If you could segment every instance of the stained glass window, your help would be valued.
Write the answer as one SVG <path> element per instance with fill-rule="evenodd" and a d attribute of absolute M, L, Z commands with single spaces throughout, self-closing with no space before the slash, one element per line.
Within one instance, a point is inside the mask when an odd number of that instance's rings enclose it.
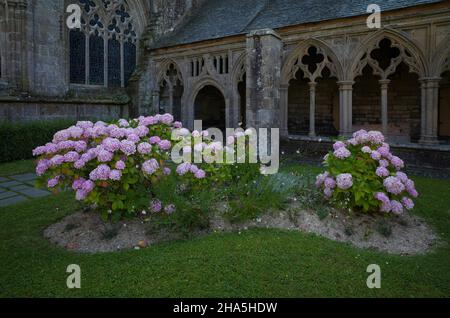
<path fill-rule="evenodd" d="M 135 44 L 134 44 L 129 41 L 128 41 L 124 43 L 124 63 L 125 71 L 124 69 L 125 75 L 125 83 L 129 83 L 128 82 L 132 75 L 135 69 L 136 65 L 136 48 Z"/>
<path fill-rule="evenodd" d="M 112 87 L 121 87 L 121 70 L 120 47 L 120 42 L 115 39 L 110 39 L 108 42 L 108 85 Z"/>
<path fill-rule="evenodd" d="M 89 41 L 89 84 L 94 85 L 104 85 L 104 40 L 101 36 L 91 35 Z"/>
<path fill-rule="evenodd" d="M 136 67 L 137 41 L 137 35 L 132 22 L 132 17 L 129 12 L 124 0 L 78 0 L 79 4 L 83 11 L 81 20 L 82 24 L 81 30 L 70 30 L 70 82 L 75 84 L 106 85 L 113 87 L 120 87 L 127 84 L 133 73 Z M 105 58 L 107 62 L 107 68 L 105 71 Z M 90 40 L 86 46 L 86 38 Z M 88 79 L 85 78 L 88 71 L 89 73 Z M 107 40 L 107 47 L 104 46 Z"/>
<path fill-rule="evenodd" d="M 85 34 L 80 31 L 71 30 L 70 33 L 70 82 L 77 84 L 84 84 L 86 79 L 85 76 L 86 66 L 86 38 Z"/>

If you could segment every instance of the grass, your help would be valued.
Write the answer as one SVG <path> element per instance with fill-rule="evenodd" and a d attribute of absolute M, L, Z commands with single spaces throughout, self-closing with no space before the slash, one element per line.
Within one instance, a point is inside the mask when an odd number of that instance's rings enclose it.
<path fill-rule="evenodd" d="M 416 178 L 418 187 L 422 195 L 414 212 L 426 219 L 436 230 L 443 242 L 435 251 L 423 256 L 405 257 L 358 249 L 349 245 L 308 234 L 275 230 L 251 230 L 240 233 L 216 234 L 161 245 L 138 251 L 128 251 L 91 255 L 72 253 L 54 246 L 41 236 L 44 228 L 74 211 L 78 207 L 70 194 L 34 200 L 14 207 L 0 209 L 0 257 L 2 261 L 0 268 L 0 297 L 236 297 L 450 297 L 450 291 L 450 198 L 450 181 Z M 66 267 L 71 264 L 80 264 L 82 272 L 82 289 L 69 291 L 66 286 Z M 367 266 L 371 264 L 379 264 L 382 270 L 382 287 L 379 291 L 366 288 Z M 309 167 L 292 167 L 300 171 L 308 171 Z M 9 171 L 0 166 L 0 171 Z"/>
<path fill-rule="evenodd" d="M 13 162 L 5 163 L 0 164 L 0 176 L 4 176 L 2 177 L 8 176 L 34 172 L 34 160 L 20 160 L 22 161 L 17 161 Z"/>

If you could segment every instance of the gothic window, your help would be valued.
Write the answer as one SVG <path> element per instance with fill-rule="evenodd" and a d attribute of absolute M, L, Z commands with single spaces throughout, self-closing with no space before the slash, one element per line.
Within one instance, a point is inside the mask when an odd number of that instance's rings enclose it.
<path fill-rule="evenodd" d="M 229 72 L 229 60 L 227 55 L 220 55 L 218 56 L 214 56 L 213 59 L 213 64 L 218 74 L 228 74 Z"/>
<path fill-rule="evenodd" d="M 80 30 L 71 30 L 69 35 L 70 51 L 70 82 L 74 84 L 101 85 L 112 87 L 124 87 L 130 79 L 136 67 L 137 43 L 137 35 L 133 26 L 133 21 L 124 0 L 78 0 L 83 12 L 81 22 L 82 26 Z"/>
<path fill-rule="evenodd" d="M 184 91 L 183 82 L 181 74 L 175 64 L 171 63 L 166 66 L 165 70 L 160 79 L 159 86 L 160 86 L 159 95 L 159 113 L 172 113 L 176 120 L 181 120 L 181 101 Z"/>
<path fill-rule="evenodd" d="M 121 58 L 120 53 L 120 42 L 114 37 L 108 40 L 108 85 L 112 87 L 121 87 L 121 77 L 120 62 Z"/>
<path fill-rule="evenodd" d="M 197 77 L 201 75 L 202 74 L 205 67 L 205 62 L 204 58 L 195 58 L 191 60 L 190 67 L 191 72 L 190 73 L 192 77 Z"/>

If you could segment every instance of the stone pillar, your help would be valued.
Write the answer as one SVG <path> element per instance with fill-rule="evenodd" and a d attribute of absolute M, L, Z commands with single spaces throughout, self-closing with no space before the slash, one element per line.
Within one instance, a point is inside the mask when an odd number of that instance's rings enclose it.
<path fill-rule="evenodd" d="M 195 97 L 191 96 L 188 96 L 191 94 L 183 94 L 183 96 L 181 102 L 182 107 L 181 112 L 182 121 L 184 126 L 185 127 L 191 130 L 195 129 L 194 128 L 195 106 Z M 185 90 L 185 92 L 192 92 L 192 88 L 191 85 L 186 85 Z"/>
<path fill-rule="evenodd" d="M 153 112 L 157 113 L 155 114 L 159 113 L 160 103 L 160 91 L 158 90 L 153 90 L 152 95 L 152 104 Z"/>
<path fill-rule="evenodd" d="M 289 134 L 288 127 L 288 91 L 289 85 L 283 83 L 280 87 L 280 106 L 281 110 L 280 115 L 281 126 L 280 131 L 280 136 L 283 138 L 288 138 Z"/>
<path fill-rule="evenodd" d="M 420 79 L 421 83 L 422 91 L 422 117 L 421 115 L 422 123 L 421 131 L 422 135 L 420 141 L 420 142 L 426 144 L 438 144 L 438 123 L 439 101 L 439 83 L 441 78 L 437 77 L 435 78 L 424 78 Z"/>
<path fill-rule="evenodd" d="M 426 111 L 427 101 L 427 83 L 424 79 L 420 79 L 421 87 L 421 133 L 420 142 L 423 142 L 424 138 L 426 135 L 426 131 L 427 115 Z"/>
<path fill-rule="evenodd" d="M 124 72 L 125 74 L 124 56 L 124 42 L 122 39 L 120 42 L 120 60 L 121 78 L 121 87 L 125 87 L 125 79 Z"/>
<path fill-rule="evenodd" d="M 246 109 L 246 101 L 243 102 L 245 103 L 242 103 L 240 94 L 239 93 L 237 86 L 235 89 L 233 107 L 232 105 L 233 113 L 233 124 L 232 122 L 233 127 L 238 128 L 240 123 L 241 123 L 241 109 Z M 242 126 L 245 127 L 246 123 L 242 121 Z"/>
<path fill-rule="evenodd" d="M 173 114 L 174 106 L 174 89 L 172 85 L 171 84 L 167 84 L 169 85 L 169 102 L 168 109 L 166 109 L 166 113 Z"/>
<path fill-rule="evenodd" d="M 85 34 L 85 75 L 85 83 L 83 84 L 89 85 L 90 73 L 90 46 L 89 35 Z"/>
<path fill-rule="evenodd" d="M 280 128 L 280 95 L 281 73 L 281 58 L 283 45 L 280 37 L 274 30 L 268 29 L 254 31 L 247 35 L 247 126 L 253 128 Z"/>
<path fill-rule="evenodd" d="M 310 91 L 310 116 L 309 135 L 311 137 L 315 137 L 316 135 L 315 125 L 316 107 L 316 89 L 317 83 L 315 82 L 311 82 L 309 83 Z"/>
<path fill-rule="evenodd" d="M 104 87 L 107 88 L 108 86 L 108 66 L 108 52 L 109 50 L 108 39 L 106 36 L 104 39 Z"/>
<path fill-rule="evenodd" d="M 388 88 L 390 81 L 391 80 L 386 79 L 384 80 L 380 80 L 379 82 L 381 86 L 381 111 L 382 131 L 385 136 L 389 135 L 388 134 Z"/>
<path fill-rule="evenodd" d="M 342 81 L 338 82 L 340 94 L 340 135 L 345 137 L 349 137 L 352 133 L 353 128 L 352 127 L 352 120 L 353 122 L 352 113 L 352 105 L 353 89 L 354 81 Z"/>

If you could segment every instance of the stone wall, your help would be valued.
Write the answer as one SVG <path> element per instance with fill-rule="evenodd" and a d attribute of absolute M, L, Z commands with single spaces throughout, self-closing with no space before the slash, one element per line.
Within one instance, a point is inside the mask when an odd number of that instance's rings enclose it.
<path fill-rule="evenodd" d="M 319 79 L 316 92 L 316 130 L 319 135 L 324 136 L 334 136 L 338 135 L 339 129 L 339 91 L 335 79 L 331 78 Z M 296 134 L 307 135 L 309 131 L 309 100 L 310 102 L 308 80 L 292 80 L 289 87 L 288 96 L 289 109 L 288 112 L 289 134 Z"/>
<path fill-rule="evenodd" d="M 388 133 L 392 140 L 403 142 L 417 141 L 420 137 L 421 99 L 419 76 L 407 72 L 409 71 L 401 66 L 391 79 L 388 90 Z M 354 130 L 365 129 L 381 130 L 381 102 L 379 78 L 369 72 L 365 72 L 364 75 L 356 78 L 353 93 L 353 124 Z"/>
<path fill-rule="evenodd" d="M 80 120 L 89 119 L 108 120 L 122 118 L 128 116 L 128 103 L 115 103 L 111 101 L 92 101 L 74 100 L 70 101 L 64 100 L 48 100 L 31 99 L 26 101 L 13 100 L 9 101 L 4 100 L 0 102 L 0 121 L 4 120 L 16 122 L 20 121 L 45 120 L 61 119 L 66 118 Z"/>
<path fill-rule="evenodd" d="M 78 1 L 60 0 L 8 0 L 0 2 L 0 51 L 1 61 L 0 96 L 0 120 L 18 120 L 41 119 L 65 117 L 76 118 L 86 117 L 109 118 L 124 113 L 124 108 L 128 108 L 130 98 L 124 90 L 110 90 L 97 86 L 86 86 L 69 84 L 69 53 L 66 5 Z M 150 12 L 149 2 L 145 0 L 134 0 L 129 2 L 129 12 L 133 17 L 136 31 L 140 37 L 149 20 Z M 102 6 L 101 0 L 96 0 L 98 6 Z"/>
<path fill-rule="evenodd" d="M 307 135 L 309 131 L 309 90 L 308 83 L 309 81 L 305 79 L 299 80 L 291 80 L 288 91 L 288 115 L 289 133 L 303 135 Z"/>
<path fill-rule="evenodd" d="M 67 61 L 68 53 L 65 34 L 66 27 L 65 22 L 65 10 L 64 1 L 58 0 L 47 0 L 43 1 L 33 0 L 29 2 L 27 13 L 27 39 L 28 53 L 27 64 L 29 80 L 29 91 L 32 95 L 51 96 L 62 96 L 66 94 L 68 90 L 68 65 Z"/>
<path fill-rule="evenodd" d="M 406 171 L 413 174 L 428 177 L 441 178 L 450 179 L 450 151 L 447 149 L 439 149 L 439 147 L 426 149 L 426 148 L 400 146 L 392 146 L 392 152 L 404 160 L 406 164 Z M 315 141 L 296 140 L 292 140 L 282 142 L 282 148 L 284 152 L 285 156 L 291 156 L 290 161 L 303 164 L 309 164 L 321 166 L 324 157 L 332 148 L 333 143 L 328 141 L 319 142 Z"/>

